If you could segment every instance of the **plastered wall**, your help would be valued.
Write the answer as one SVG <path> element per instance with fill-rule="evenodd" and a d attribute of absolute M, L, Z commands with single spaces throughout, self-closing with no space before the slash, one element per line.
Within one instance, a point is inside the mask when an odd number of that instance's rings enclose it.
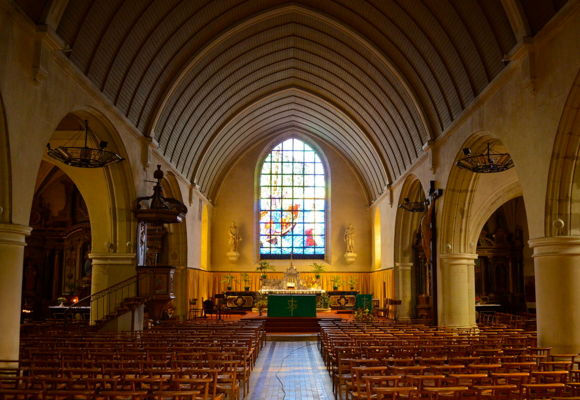
<path fill-rule="evenodd" d="M 258 143 L 246 151 L 242 157 L 237 160 L 223 180 L 212 211 L 211 234 L 211 269 L 215 271 L 228 271 L 255 270 L 258 259 L 256 208 L 256 188 L 255 177 L 257 165 L 266 150 L 279 142 L 272 137 L 272 140 Z M 359 271 L 369 271 L 371 267 L 371 215 L 364 189 L 355 172 L 342 156 L 323 142 L 305 138 L 320 148 L 329 168 L 329 185 L 327 239 L 327 257 L 324 261 L 328 271 L 352 272 Z M 242 239 L 239 250 L 240 256 L 236 263 L 228 261 L 227 229 L 233 220 L 238 225 Z M 346 264 L 345 257 L 344 229 L 351 223 L 355 227 L 354 248 L 358 258 L 351 264 Z M 294 264 L 300 271 L 308 271 L 312 262 L 321 260 L 295 260 Z M 276 260 L 272 262 L 278 271 L 284 271 L 289 265 L 289 261 Z"/>

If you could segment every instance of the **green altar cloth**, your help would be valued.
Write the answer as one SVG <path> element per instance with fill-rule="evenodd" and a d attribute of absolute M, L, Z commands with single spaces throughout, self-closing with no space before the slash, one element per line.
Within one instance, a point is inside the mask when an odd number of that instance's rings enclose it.
<path fill-rule="evenodd" d="M 368 309 L 370 313 L 371 311 L 372 313 L 372 299 L 373 295 L 369 294 L 357 294 L 356 297 L 355 305 L 355 309 L 361 309 L 365 310 Z"/>
<path fill-rule="evenodd" d="M 268 317 L 316 317 L 316 295 L 278 295 L 270 294 L 268 297 Z"/>

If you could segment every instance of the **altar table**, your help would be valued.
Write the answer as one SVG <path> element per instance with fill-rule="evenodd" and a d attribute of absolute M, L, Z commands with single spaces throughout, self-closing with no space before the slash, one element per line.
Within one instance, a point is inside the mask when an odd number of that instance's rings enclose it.
<path fill-rule="evenodd" d="M 268 317 L 316 317 L 316 295 L 278 295 L 270 294 L 268 297 Z"/>

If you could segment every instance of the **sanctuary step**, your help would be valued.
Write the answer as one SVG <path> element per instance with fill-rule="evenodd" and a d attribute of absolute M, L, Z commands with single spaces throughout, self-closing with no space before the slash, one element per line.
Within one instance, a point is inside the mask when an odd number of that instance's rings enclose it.
<path fill-rule="evenodd" d="M 319 322 L 326 321 L 340 321 L 340 318 L 328 318 L 306 317 L 268 317 L 258 318 L 260 317 L 251 319 L 266 320 L 265 330 L 267 333 L 276 332 L 290 332 L 313 333 L 317 333 L 320 331 Z"/>

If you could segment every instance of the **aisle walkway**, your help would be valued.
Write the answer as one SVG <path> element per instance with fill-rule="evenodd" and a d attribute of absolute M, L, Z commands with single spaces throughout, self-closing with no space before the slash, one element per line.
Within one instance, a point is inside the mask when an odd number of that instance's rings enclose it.
<path fill-rule="evenodd" d="M 260 353 L 255 367 L 250 378 L 250 392 L 247 400 L 333 400 L 332 386 L 330 378 L 326 370 L 315 341 L 283 342 L 269 341 Z"/>

